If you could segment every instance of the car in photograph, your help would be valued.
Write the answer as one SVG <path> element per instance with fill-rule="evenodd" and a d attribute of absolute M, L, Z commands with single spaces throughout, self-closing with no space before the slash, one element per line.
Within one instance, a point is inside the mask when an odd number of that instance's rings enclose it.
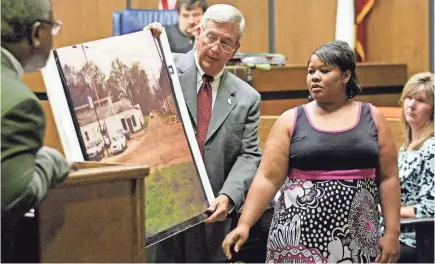
<path fill-rule="evenodd" d="M 127 147 L 127 141 L 123 135 L 122 134 L 118 134 L 118 135 L 111 137 L 111 145 L 109 149 L 109 152 L 113 155 L 119 154 L 120 153 L 124 151 Z"/>
<path fill-rule="evenodd" d="M 122 135 L 127 139 L 125 140 L 130 140 L 131 138 L 131 132 L 127 130 L 121 128 L 121 129 L 116 130 L 116 132 Z"/>
<path fill-rule="evenodd" d="M 154 116 L 153 112 L 150 112 L 149 116 L 151 117 L 149 118 L 153 118 Z"/>
<path fill-rule="evenodd" d="M 86 146 L 86 150 L 89 160 L 97 161 L 101 160 L 104 156 L 104 143 L 102 139 L 96 139 L 98 140 L 90 141 Z"/>

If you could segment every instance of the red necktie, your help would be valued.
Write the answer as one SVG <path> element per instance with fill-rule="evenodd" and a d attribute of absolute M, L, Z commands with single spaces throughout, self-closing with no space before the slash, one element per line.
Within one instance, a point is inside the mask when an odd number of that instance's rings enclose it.
<path fill-rule="evenodd" d="M 213 77 L 205 74 L 202 76 L 203 82 L 198 92 L 197 97 L 197 132 L 196 137 L 202 157 L 204 157 L 204 151 L 206 136 L 212 112 L 212 88 L 210 83 L 213 82 Z"/>

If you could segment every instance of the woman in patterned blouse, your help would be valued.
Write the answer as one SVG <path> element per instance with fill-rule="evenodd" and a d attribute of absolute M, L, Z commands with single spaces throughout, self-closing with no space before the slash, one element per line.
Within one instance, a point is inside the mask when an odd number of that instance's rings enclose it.
<path fill-rule="evenodd" d="M 435 149 L 434 126 L 434 74 L 429 72 L 425 73 L 418 73 L 411 77 L 404 87 L 400 101 L 403 108 L 401 121 L 404 134 L 404 142 L 400 149 L 398 161 L 401 187 L 401 202 L 402 206 L 400 212 L 401 218 L 411 218 L 434 217 L 434 199 L 435 195 L 434 186 L 434 163 Z M 401 247 L 401 253 L 398 262 L 414 262 L 416 259 L 416 243 L 414 230 L 402 228 L 400 237 Z"/>

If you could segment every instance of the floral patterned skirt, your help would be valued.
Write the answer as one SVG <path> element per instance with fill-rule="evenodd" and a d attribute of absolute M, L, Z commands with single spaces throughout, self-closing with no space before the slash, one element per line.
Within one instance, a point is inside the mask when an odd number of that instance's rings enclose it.
<path fill-rule="evenodd" d="M 269 233 L 266 262 L 315 263 L 370 263 L 376 258 L 378 242 L 380 238 L 379 217 L 377 206 L 377 187 L 374 179 L 344 180 L 325 180 L 321 181 L 297 179 L 289 179 L 283 187 L 278 202 L 276 206 Z"/>

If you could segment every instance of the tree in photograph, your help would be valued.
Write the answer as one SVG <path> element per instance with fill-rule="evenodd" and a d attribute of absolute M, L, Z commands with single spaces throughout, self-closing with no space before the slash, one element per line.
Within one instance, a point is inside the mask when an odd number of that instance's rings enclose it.
<path fill-rule="evenodd" d="M 144 115 L 149 114 L 150 110 L 155 109 L 155 100 L 150 90 L 148 76 L 145 71 L 138 62 L 132 64 L 130 70 L 130 90 L 133 96 L 134 104 L 139 104 Z"/>
<path fill-rule="evenodd" d="M 162 101 L 166 107 L 166 109 L 165 110 L 172 114 L 176 113 L 175 104 L 175 103 L 172 98 L 172 92 L 169 79 L 170 77 L 166 68 L 162 65 L 159 76 L 158 82 L 158 86 L 160 90 L 159 94 Z"/>
<path fill-rule="evenodd" d="M 83 66 L 81 70 L 81 74 L 84 76 L 86 81 L 93 91 L 92 97 L 94 101 L 100 100 L 107 97 L 108 96 L 108 92 L 105 86 L 105 75 L 101 70 L 98 65 L 97 66 L 94 62 L 90 61 Z"/>
<path fill-rule="evenodd" d="M 133 97 L 129 88 L 130 77 L 129 74 L 129 67 L 125 64 L 118 58 L 117 58 L 111 62 L 111 69 L 107 83 L 106 81 L 107 89 L 110 89 L 111 94 L 114 95 L 114 102 L 118 101 L 122 98 L 129 100 L 133 105 Z"/>
<path fill-rule="evenodd" d="M 92 90 L 90 86 L 86 84 L 85 79 L 82 73 L 77 71 L 73 66 L 66 64 L 63 67 L 63 75 L 66 81 L 74 107 L 78 107 L 87 104 L 87 96 L 92 96 Z"/>

